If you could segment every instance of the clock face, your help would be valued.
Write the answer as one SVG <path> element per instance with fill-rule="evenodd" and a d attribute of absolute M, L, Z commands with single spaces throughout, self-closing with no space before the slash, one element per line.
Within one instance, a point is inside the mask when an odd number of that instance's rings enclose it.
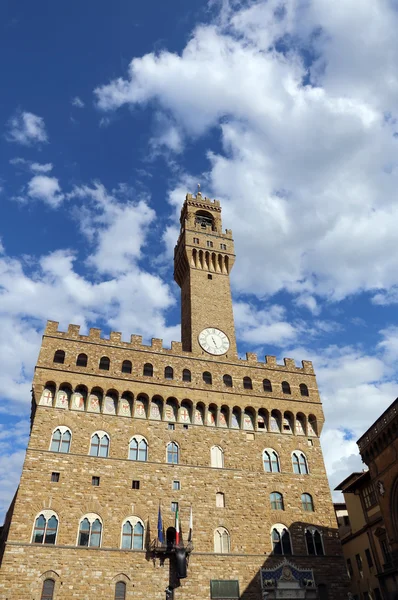
<path fill-rule="evenodd" d="M 215 355 L 221 355 L 226 353 L 230 347 L 230 343 L 228 338 L 225 333 L 218 329 L 209 327 L 201 331 L 199 335 L 199 344 L 204 350 L 210 354 Z"/>

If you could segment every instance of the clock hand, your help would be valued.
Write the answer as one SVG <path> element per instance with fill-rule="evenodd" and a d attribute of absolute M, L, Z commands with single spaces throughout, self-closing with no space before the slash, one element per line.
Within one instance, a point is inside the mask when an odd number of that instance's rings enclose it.
<path fill-rule="evenodd" d="M 215 347 L 217 347 L 217 343 L 215 341 L 213 336 L 212 339 Z"/>

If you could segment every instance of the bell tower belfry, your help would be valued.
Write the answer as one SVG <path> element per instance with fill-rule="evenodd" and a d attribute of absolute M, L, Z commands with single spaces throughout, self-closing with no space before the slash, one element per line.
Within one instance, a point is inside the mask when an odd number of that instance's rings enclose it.
<path fill-rule="evenodd" d="M 235 333 L 229 275 L 235 261 L 234 246 L 231 230 L 222 231 L 221 210 L 220 202 L 203 197 L 199 189 L 196 195 L 188 194 L 183 205 L 180 219 L 181 229 L 174 255 L 174 278 L 181 289 L 181 312 L 182 342 L 183 350 L 202 355 L 237 357 Z"/>

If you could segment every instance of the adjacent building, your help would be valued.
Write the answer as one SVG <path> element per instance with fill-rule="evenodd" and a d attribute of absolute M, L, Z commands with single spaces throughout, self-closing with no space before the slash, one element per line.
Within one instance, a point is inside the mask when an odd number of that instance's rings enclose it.
<path fill-rule="evenodd" d="M 161 339 L 153 339 L 148 347 L 137 334 L 125 342 L 117 331 L 104 338 L 97 328 L 82 336 L 76 324 L 61 332 L 56 322 L 49 321 L 45 330 L 33 382 L 31 431 L 20 485 L 3 529 L 0 598 L 6 600 L 110 600 L 175 598 L 180 600 L 304 598 L 339 600 L 347 597 L 348 581 L 319 439 L 324 418 L 312 363 L 304 360 L 299 367 L 289 358 L 279 365 L 273 355 L 261 362 L 253 352 L 240 359 L 237 352 L 229 277 L 235 260 L 232 231 L 222 229 L 220 203 L 197 194 L 187 196 L 181 211 L 181 229 L 174 256 L 175 279 L 181 290 L 182 341 L 165 348 Z"/>
<path fill-rule="evenodd" d="M 342 522 L 342 506 L 335 505 L 341 539 L 348 572 L 351 580 L 351 590 L 354 600 L 398 600 L 398 437 L 397 433 L 398 419 L 398 399 L 392 404 L 363 435 L 357 442 L 363 460 L 370 469 L 359 473 L 353 473 L 337 486 L 336 490 L 342 490 L 345 499 L 348 519 L 346 523 Z"/>

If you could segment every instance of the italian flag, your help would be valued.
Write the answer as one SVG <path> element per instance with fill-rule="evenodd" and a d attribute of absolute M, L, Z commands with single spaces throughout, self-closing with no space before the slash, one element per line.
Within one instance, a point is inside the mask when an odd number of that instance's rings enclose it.
<path fill-rule="evenodd" d="M 176 543 L 177 546 L 180 542 L 180 531 L 179 518 L 179 514 L 178 505 L 177 507 L 175 519 L 175 523 L 176 537 L 175 539 Z"/>

